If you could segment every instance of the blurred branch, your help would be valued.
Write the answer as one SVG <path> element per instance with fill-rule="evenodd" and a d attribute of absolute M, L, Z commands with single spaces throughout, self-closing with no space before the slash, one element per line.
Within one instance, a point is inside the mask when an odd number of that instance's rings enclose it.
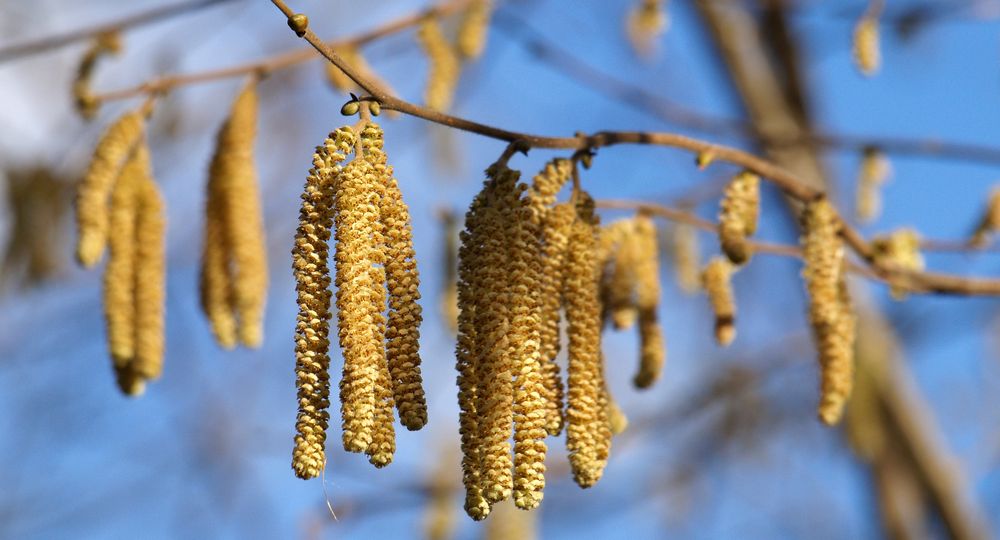
<path fill-rule="evenodd" d="M 66 33 L 8 46 L 0 49 L 0 63 L 38 54 L 52 50 L 81 41 L 90 39 L 98 35 L 127 29 L 165 20 L 176 16 L 232 1 L 233 0 L 190 0 L 190 1 L 154 8 L 147 11 L 124 17 L 118 20 L 72 31 Z"/>

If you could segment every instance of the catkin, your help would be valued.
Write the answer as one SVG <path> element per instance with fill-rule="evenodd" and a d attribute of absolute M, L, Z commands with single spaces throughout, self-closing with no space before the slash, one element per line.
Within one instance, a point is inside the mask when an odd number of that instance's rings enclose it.
<path fill-rule="evenodd" d="M 640 54 L 648 54 L 652 51 L 656 40 L 667 28 L 668 20 L 664 5 L 666 0 L 639 0 L 637 4 L 628 15 L 627 24 L 627 34 L 634 49 Z"/>
<path fill-rule="evenodd" d="M 85 176 L 78 189 L 76 204 L 77 209 L 78 237 L 76 253 L 79 262 L 85 267 L 92 267 L 100 260 L 106 246 L 108 234 L 108 200 L 114 187 L 114 183 L 132 150 L 141 138 L 144 120 L 142 111 L 134 111 L 125 114 L 111 125 L 102 136 L 98 143 Z"/>
<path fill-rule="evenodd" d="M 325 467 L 325 448 L 326 430 L 329 419 L 329 325 L 331 293 L 329 289 L 328 246 L 334 211 L 335 183 L 341 172 L 340 164 L 353 149 L 356 135 L 348 126 L 337 130 L 316 151 L 303 193 L 297 232 L 292 253 L 299 311 L 297 319 L 295 342 L 298 409 L 292 465 L 297 476 L 306 479 L 318 476 Z"/>
<path fill-rule="evenodd" d="M 563 426 L 563 409 L 564 395 L 563 384 L 559 366 L 556 359 L 560 350 L 560 313 L 563 284 L 565 277 L 565 261 L 569 236 L 575 215 L 575 209 L 572 204 L 564 203 L 555 206 L 546 213 L 542 226 L 542 264 L 541 281 L 539 286 L 540 308 L 540 349 L 547 415 L 546 429 L 549 435 L 559 435 Z"/>
<path fill-rule="evenodd" d="M 437 20 L 431 17 L 424 20 L 419 27 L 417 33 L 418 40 L 429 60 L 429 71 L 425 94 L 425 104 L 432 109 L 442 111 L 447 110 L 451 104 L 459 75 L 460 63 L 456 52 L 444 35 Z"/>
<path fill-rule="evenodd" d="M 697 232 L 692 226 L 684 224 L 676 224 L 672 229 L 672 240 L 671 244 L 675 275 L 678 286 L 684 293 L 691 294 L 699 290 L 701 283 L 699 268 L 700 251 L 698 241 Z"/>
<path fill-rule="evenodd" d="M 807 203 L 803 215 L 803 253 L 805 264 L 803 272 L 810 301 L 809 315 L 818 349 L 821 374 L 821 393 L 818 413 L 821 420 L 829 426 L 838 422 L 851 391 L 854 371 L 853 345 L 855 323 L 845 280 L 845 252 L 840 233 L 840 221 L 833 208 L 824 197 Z"/>
<path fill-rule="evenodd" d="M 908 271 L 921 271 L 925 268 L 924 260 L 920 252 L 920 237 L 916 230 L 904 228 L 887 235 L 879 236 L 873 239 L 871 244 L 876 263 L 889 266 L 893 268 Z M 890 276 L 890 292 L 894 299 L 901 300 L 907 296 L 907 289 L 904 284 Z"/>
<path fill-rule="evenodd" d="M 986 245 L 991 235 L 1000 229 L 1000 188 L 995 188 L 991 194 L 985 210 L 969 242 L 974 247 L 982 247 Z"/>
<path fill-rule="evenodd" d="M 368 123 L 361 135 L 366 158 L 373 164 L 380 178 L 382 194 L 380 208 L 380 218 L 384 226 L 385 248 L 384 264 L 389 294 L 389 310 L 386 332 L 386 354 L 395 402 L 402 424 L 411 430 L 418 430 L 426 424 L 427 418 L 426 402 L 422 386 L 421 361 L 418 348 L 419 326 L 422 320 L 422 310 L 419 304 L 419 279 L 412 240 L 412 229 L 409 211 L 383 151 L 383 136 L 381 128 L 376 123 Z"/>
<path fill-rule="evenodd" d="M 158 378 L 162 372 L 164 349 L 165 257 L 165 221 L 163 201 L 150 172 L 148 153 L 144 147 L 138 147 L 143 174 L 137 178 L 136 199 L 137 210 L 135 229 L 136 246 L 135 253 L 135 358 L 133 362 L 135 371 L 146 380 Z"/>
<path fill-rule="evenodd" d="M 735 323 L 735 305 L 731 282 L 731 278 L 734 268 L 728 259 L 720 257 L 713 257 L 706 266 L 702 274 L 703 285 L 714 313 L 715 320 L 714 329 L 716 342 L 720 345 L 727 346 L 734 340 L 736 334 Z"/>
<path fill-rule="evenodd" d="M 229 116 L 219 131 L 210 170 L 201 276 L 202 307 L 208 317 L 217 340 L 225 349 L 234 346 L 237 337 L 242 344 L 249 347 L 259 346 L 262 336 L 263 316 L 268 277 L 265 235 L 253 156 L 257 117 L 257 96 L 255 80 L 244 88 L 234 102 Z"/>
<path fill-rule="evenodd" d="M 854 60 L 858 69 L 863 75 L 872 76 L 878 71 L 880 64 L 879 23 L 877 17 L 866 13 L 858 22 L 854 30 L 852 47 Z"/>
<path fill-rule="evenodd" d="M 868 222 L 876 218 L 881 212 L 882 205 L 881 201 L 880 188 L 888 179 L 891 169 L 888 159 L 877 147 L 869 146 L 863 149 L 858 180 L 856 202 L 856 212 L 858 219 L 864 222 Z"/>
<path fill-rule="evenodd" d="M 722 199 L 719 223 L 719 237 L 722 250 L 733 263 L 739 265 L 746 263 L 750 259 L 751 251 L 747 238 L 756 232 L 759 210 L 759 176 L 746 170 L 735 175 L 726 188 Z"/>
<path fill-rule="evenodd" d="M 626 329 L 632 327 L 635 323 L 638 313 L 635 295 L 638 278 L 636 267 L 640 256 L 637 236 L 633 220 L 622 220 L 623 231 L 611 258 L 611 270 L 604 284 L 605 291 L 603 295 L 605 308 L 608 313 L 613 325 L 616 329 Z"/>
<path fill-rule="evenodd" d="M 574 479 L 580 487 L 590 487 L 600 479 L 606 462 L 609 440 L 603 440 L 605 433 L 610 437 L 606 407 L 602 407 L 603 369 L 601 363 L 600 323 L 601 311 L 599 294 L 600 262 L 596 256 L 598 248 L 597 219 L 593 211 L 593 200 L 583 194 L 577 204 L 577 214 L 571 229 L 564 270 L 565 277 L 563 293 L 568 324 L 569 350 L 566 421 L 567 448 Z"/>
<path fill-rule="evenodd" d="M 384 253 L 381 248 L 382 226 L 379 217 L 379 179 L 372 164 L 363 159 L 355 159 L 346 166 L 337 181 L 335 206 L 336 240 L 336 273 L 338 320 L 340 343 L 344 358 L 343 374 L 340 384 L 340 392 L 344 449 L 353 452 L 364 452 L 372 441 L 376 406 L 376 381 L 381 364 L 385 362 L 384 329 L 380 324 L 385 308 L 385 288 L 383 268 Z"/>
<path fill-rule="evenodd" d="M 666 357 L 664 338 L 658 320 L 657 310 L 661 288 L 659 277 L 659 261 L 658 244 L 655 225 L 650 217 L 640 214 L 634 220 L 635 248 L 637 255 L 634 265 L 636 276 L 636 304 L 638 312 L 640 345 L 640 356 L 639 369 L 632 382 L 639 388 L 648 388 L 661 376 Z"/>
<path fill-rule="evenodd" d="M 476 59 L 481 55 L 485 47 L 491 14 L 493 9 L 493 0 L 472 0 L 464 11 L 458 29 L 456 39 L 456 48 L 460 56 L 465 59 Z"/>
<path fill-rule="evenodd" d="M 121 177 L 115 183 L 111 197 L 110 228 L 118 233 L 109 235 L 109 259 L 104 274 L 104 308 L 107 327 L 109 348 L 116 371 L 128 369 L 135 355 L 135 293 L 136 241 L 135 230 L 137 206 L 136 195 L 142 165 L 136 150 L 125 164 Z"/>
<path fill-rule="evenodd" d="M 101 58 L 110 54 L 117 54 L 122 49 L 121 37 L 117 30 L 99 33 L 85 53 L 77 69 L 77 73 L 72 86 L 73 94 L 77 111 L 84 119 L 89 120 L 95 116 L 99 107 L 99 102 L 95 99 L 91 85 L 97 63 Z"/>

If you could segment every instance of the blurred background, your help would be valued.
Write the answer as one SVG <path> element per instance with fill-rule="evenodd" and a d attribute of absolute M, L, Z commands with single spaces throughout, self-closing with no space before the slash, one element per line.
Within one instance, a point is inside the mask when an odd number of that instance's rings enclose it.
<path fill-rule="evenodd" d="M 139 399 L 124 398 L 115 386 L 105 340 L 99 271 L 82 271 L 73 261 L 72 195 L 101 131 L 118 115 L 141 104 L 142 96 L 108 102 L 89 123 L 75 113 L 70 86 L 89 39 L 30 54 L 0 55 L 0 431 L 0 538 L 432 538 L 605 538 L 982 538 L 1000 534 L 1000 349 L 997 299 L 914 295 L 896 302 L 882 283 L 855 282 L 861 318 L 858 396 L 845 425 L 830 429 L 816 421 L 818 376 L 797 259 L 760 255 L 735 277 L 739 336 L 729 349 L 714 345 L 710 307 L 704 295 L 680 290 L 671 253 L 672 225 L 661 221 L 661 317 L 669 353 L 664 377 L 641 393 L 630 386 L 638 356 L 635 332 L 606 332 L 604 346 L 610 387 L 631 424 L 615 441 L 604 479 L 588 491 L 577 488 L 568 473 L 563 440 L 551 438 L 546 499 L 535 512 L 502 512 L 476 524 L 461 511 L 453 338 L 440 304 L 450 275 L 447 249 L 456 232 L 440 216 L 462 215 L 504 143 L 406 118 L 382 118 L 388 155 L 411 209 L 425 315 L 421 341 L 431 420 L 422 432 L 398 431 L 395 463 L 376 472 L 362 456 L 343 453 L 334 421 L 325 479 L 302 482 L 289 469 L 296 404 L 292 337 L 296 307 L 290 255 L 300 192 L 316 144 L 345 121 L 338 111 L 348 96 L 330 87 L 319 59 L 275 71 L 262 82 L 257 159 L 265 209 L 271 273 L 264 345 L 225 353 L 215 344 L 198 306 L 197 283 L 207 171 L 216 132 L 242 83 L 241 77 L 180 86 L 162 96 L 149 125 L 154 171 L 168 206 L 167 352 L 164 375 Z M 852 32 L 869 2 L 850 0 L 672 0 L 665 4 L 669 25 L 637 51 L 626 28 L 639 0 L 497 0 L 484 56 L 463 66 L 452 113 L 508 129 L 555 136 L 609 129 L 679 132 L 768 155 L 806 179 L 828 187 L 844 215 L 851 216 L 863 147 L 880 145 L 892 163 L 892 177 L 883 190 L 884 212 L 861 230 L 872 235 L 908 225 L 951 246 L 967 237 L 982 213 L 1000 167 L 1000 2 L 993 0 L 889 0 L 880 17 L 882 68 L 873 78 L 860 75 L 852 60 Z M 270 1 L 219 0 L 125 30 L 121 54 L 99 62 L 92 85 L 97 93 L 129 88 L 165 74 L 194 73 L 250 62 L 302 47 Z M 597 199 L 636 199 L 682 207 L 714 220 L 722 183 L 737 170 L 720 163 L 698 172 L 690 154 L 665 148 L 622 146 L 600 150 L 582 183 Z M 0 2 L 0 50 L 171 4 L 166 0 L 69 2 Z M 297 0 L 291 8 L 309 14 L 311 28 L 326 39 L 351 36 L 432 5 L 408 0 L 368 3 Z M 363 47 L 372 68 L 406 100 L 421 101 L 428 63 L 408 28 Z M 928 268 L 965 275 L 998 276 L 1000 258 L 992 247 L 980 251 L 948 250 L 926 253 Z M 799 232 L 784 199 L 765 183 L 760 239 L 794 245 Z M 536 149 L 511 161 L 527 178 L 558 153 Z M 702 262 L 719 250 L 712 235 L 701 232 Z M 774 128 L 811 141 L 793 146 L 773 138 Z M 604 210 L 605 223 L 631 213 Z M 442 21 L 450 34 L 456 17 Z"/>

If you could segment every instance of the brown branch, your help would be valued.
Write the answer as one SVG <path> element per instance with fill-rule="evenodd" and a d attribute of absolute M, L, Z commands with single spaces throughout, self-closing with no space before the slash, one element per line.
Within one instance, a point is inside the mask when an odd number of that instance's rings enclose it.
<path fill-rule="evenodd" d="M 39 39 L 9 46 L 0 49 L 0 63 L 9 61 L 53 50 L 77 42 L 89 39 L 104 33 L 123 30 L 165 20 L 169 18 L 216 5 L 232 1 L 233 0 L 190 0 L 190 1 L 154 8 L 147 11 L 131 15 L 118 20 Z"/>

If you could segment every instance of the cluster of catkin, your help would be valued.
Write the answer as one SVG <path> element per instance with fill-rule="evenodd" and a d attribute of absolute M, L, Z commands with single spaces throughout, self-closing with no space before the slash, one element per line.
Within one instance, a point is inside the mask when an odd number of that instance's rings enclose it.
<path fill-rule="evenodd" d="M 159 377 L 162 373 L 164 341 L 165 262 L 165 220 L 163 203 L 152 174 L 149 152 L 145 138 L 145 116 L 150 112 L 146 106 L 139 110 L 127 113 L 110 126 L 100 140 L 85 176 L 79 187 L 76 204 L 78 226 L 77 257 L 82 265 L 89 268 L 97 264 L 107 248 L 109 257 L 104 276 L 104 304 L 110 354 L 120 390 L 129 395 L 139 395 L 144 391 L 145 381 Z"/>
<path fill-rule="evenodd" d="M 214 155 L 211 162 L 207 187 L 206 218 L 200 274 L 200 303 L 217 341 L 223 348 L 232 349 L 238 342 L 248 347 L 257 347 L 262 339 L 262 328 L 268 278 L 266 243 L 254 159 L 254 147 L 257 119 L 257 104 L 256 81 L 251 81 L 237 97 L 227 119 L 219 130 Z"/>
<path fill-rule="evenodd" d="M 612 435 L 624 429 L 627 421 L 607 390 L 601 346 L 602 316 L 609 312 L 602 301 L 606 272 L 613 250 L 604 246 L 593 199 L 577 188 L 569 202 L 557 203 L 557 195 L 574 172 L 573 161 L 556 157 L 534 177 L 530 188 L 518 183 L 520 173 L 507 167 L 504 159 L 488 167 L 485 185 L 470 206 L 460 238 L 457 296 L 459 311 L 456 353 L 458 374 L 463 480 L 466 491 L 465 511 L 475 520 L 485 519 L 494 505 L 511 498 L 519 509 L 535 509 L 543 498 L 547 435 L 556 436 L 565 428 L 571 471 L 580 487 L 591 487 L 601 478 L 608 458 Z M 633 222 L 630 233 L 635 244 L 629 271 L 631 308 L 637 310 L 641 329 L 650 320 L 658 337 L 655 310 L 658 294 L 655 229 L 644 215 Z M 644 336 L 644 342 L 660 350 L 646 354 L 639 379 L 653 381 L 662 365 L 662 338 Z M 560 322 L 565 317 L 568 346 L 565 385 L 557 359 L 561 347 Z"/>
<path fill-rule="evenodd" d="M 382 129 L 369 121 L 357 134 L 352 127 L 339 128 L 317 147 L 302 197 L 300 220 L 293 249 L 293 269 L 297 284 L 299 311 L 296 326 L 296 370 L 299 406 L 292 465 L 297 477 L 313 478 L 325 468 L 325 443 L 330 401 L 329 317 L 333 294 L 330 289 L 329 240 L 334 230 L 336 302 L 338 317 L 338 338 L 344 359 L 340 390 L 343 447 L 350 452 L 365 452 L 376 468 L 390 464 L 395 450 L 393 407 L 397 408 L 401 424 L 414 431 L 426 424 L 427 414 L 418 353 L 419 325 L 422 319 L 409 213 L 384 153 Z M 344 166 L 351 153 L 356 157 Z"/>
<path fill-rule="evenodd" d="M 639 367 L 633 381 L 637 388 L 648 388 L 660 377 L 665 361 L 665 343 L 657 317 L 658 300 L 660 295 L 658 244 L 655 225 L 650 217 L 641 213 L 635 217 L 614 222 L 601 230 L 598 257 L 601 262 L 601 295 L 603 307 L 602 319 L 610 321 L 614 328 L 620 330 L 637 326 L 640 339 Z"/>
<path fill-rule="evenodd" d="M 809 317 L 818 349 L 821 374 L 821 391 L 818 415 L 825 424 L 832 425 L 839 421 L 852 389 L 854 373 L 854 346 L 856 325 L 846 280 L 846 267 L 845 249 L 840 234 L 842 225 L 834 209 L 825 197 L 821 197 L 807 203 L 802 214 L 802 241 L 804 264 L 803 274 L 809 296 Z"/>

